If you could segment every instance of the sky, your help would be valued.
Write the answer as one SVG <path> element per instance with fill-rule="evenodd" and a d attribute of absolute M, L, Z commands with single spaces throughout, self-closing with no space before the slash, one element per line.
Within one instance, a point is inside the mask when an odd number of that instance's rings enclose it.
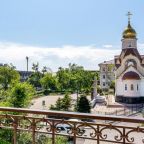
<path fill-rule="evenodd" d="M 144 52 L 144 21 L 143 17 L 144 9 L 143 11 L 144 4 L 144 0 L 110 0 L 11 0 L 0 0 L 0 63 L 13 63 L 18 70 L 26 70 L 26 56 L 30 57 L 29 58 L 29 69 L 31 69 L 32 63 L 36 63 L 39 62 L 40 70 L 44 65 L 52 69 L 52 71 L 57 71 L 58 67 L 67 67 L 69 63 L 75 63 L 84 66 L 85 69 L 92 70 L 98 70 L 98 64 L 104 61 L 113 59 L 115 55 L 119 54 L 121 50 L 121 40 L 123 31 L 127 25 L 127 18 L 126 14 L 129 10 L 133 14 L 131 18 L 131 24 L 135 29 L 137 33 L 138 41 L 138 48 L 142 55 Z"/>

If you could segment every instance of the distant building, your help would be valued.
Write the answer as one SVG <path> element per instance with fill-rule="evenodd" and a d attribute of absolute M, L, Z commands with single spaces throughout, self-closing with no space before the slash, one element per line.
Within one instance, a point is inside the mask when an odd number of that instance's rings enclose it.
<path fill-rule="evenodd" d="M 31 75 L 33 72 L 31 71 L 18 71 L 20 75 L 20 80 L 23 82 L 27 80 Z"/>
<path fill-rule="evenodd" d="M 109 60 L 111 61 L 104 61 L 104 62 L 99 64 L 100 70 L 100 87 L 103 89 L 109 89 L 110 86 L 112 81 L 115 80 L 114 67 L 115 67 L 114 62 L 114 60 Z"/>

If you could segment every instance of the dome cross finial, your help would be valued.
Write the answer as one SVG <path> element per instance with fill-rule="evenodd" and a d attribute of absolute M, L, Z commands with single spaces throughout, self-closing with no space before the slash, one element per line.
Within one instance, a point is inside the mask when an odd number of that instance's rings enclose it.
<path fill-rule="evenodd" d="M 128 22 L 130 25 L 130 21 L 132 14 L 133 13 L 129 12 L 127 14 L 128 18 Z"/>

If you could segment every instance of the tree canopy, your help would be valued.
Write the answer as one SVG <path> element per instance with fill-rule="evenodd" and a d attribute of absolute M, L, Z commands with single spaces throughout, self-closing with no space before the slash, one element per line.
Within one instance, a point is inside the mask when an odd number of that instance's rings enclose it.
<path fill-rule="evenodd" d="M 81 95 L 80 98 L 79 98 L 77 103 L 75 107 L 77 112 L 88 113 L 92 112 L 91 111 L 91 106 L 89 101 L 85 95 Z"/>
<path fill-rule="evenodd" d="M 59 97 L 57 100 L 55 105 L 51 105 L 50 108 L 52 110 L 65 111 L 69 111 L 71 107 L 71 99 L 70 95 L 66 94 L 64 94 L 66 95 L 62 98 Z"/>
<path fill-rule="evenodd" d="M 28 106 L 32 98 L 35 93 L 34 88 L 33 89 L 32 85 L 29 84 L 25 82 L 26 83 L 16 83 L 10 91 L 9 96 L 8 103 L 9 101 L 9 106 L 13 107 L 17 107 L 21 108 L 26 107 Z"/>
<path fill-rule="evenodd" d="M 60 89 L 63 90 L 75 92 L 78 90 L 80 92 L 84 91 L 89 93 L 91 91 L 91 87 L 93 82 L 94 76 L 97 76 L 97 80 L 98 78 L 98 74 L 97 72 L 93 72 L 85 70 L 84 69 L 82 66 L 79 66 L 75 64 L 72 64 L 70 63 L 68 68 L 64 68 L 60 67 L 56 75 L 59 83 L 60 85 Z"/>
<path fill-rule="evenodd" d="M 40 82 L 43 88 L 46 90 L 50 89 L 51 90 L 56 90 L 58 86 L 58 83 L 56 77 L 57 76 L 53 76 L 52 73 L 46 73 L 40 80 Z"/>
<path fill-rule="evenodd" d="M 7 65 L 3 65 L 5 66 L 1 66 L 0 69 L 0 82 L 2 89 L 7 90 L 10 85 L 14 83 L 20 79 L 20 77 L 19 73 L 15 70 L 13 66 Z"/>

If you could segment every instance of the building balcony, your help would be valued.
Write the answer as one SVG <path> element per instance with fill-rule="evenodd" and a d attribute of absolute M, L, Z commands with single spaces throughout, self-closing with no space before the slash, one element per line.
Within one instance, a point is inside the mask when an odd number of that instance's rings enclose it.
<path fill-rule="evenodd" d="M 144 126 L 143 128 L 144 120 L 143 118 L 140 119 L 136 118 L 124 117 L 100 115 L 88 114 L 84 113 L 64 112 L 57 111 L 35 110 L 30 109 L 12 108 L 0 107 L 0 139 L 2 139 L 2 132 L 6 130 L 11 133 L 11 135 L 7 134 L 7 139 L 11 140 L 10 143 L 15 144 L 22 144 L 21 139 L 25 137 L 25 141 L 24 144 L 63 144 L 65 143 L 58 141 L 58 138 L 64 138 L 67 144 L 71 143 L 76 144 L 107 144 L 111 143 L 112 144 L 116 143 L 127 144 L 140 144 L 144 143 Z M 26 143 L 27 138 L 29 138 L 29 142 Z"/>

